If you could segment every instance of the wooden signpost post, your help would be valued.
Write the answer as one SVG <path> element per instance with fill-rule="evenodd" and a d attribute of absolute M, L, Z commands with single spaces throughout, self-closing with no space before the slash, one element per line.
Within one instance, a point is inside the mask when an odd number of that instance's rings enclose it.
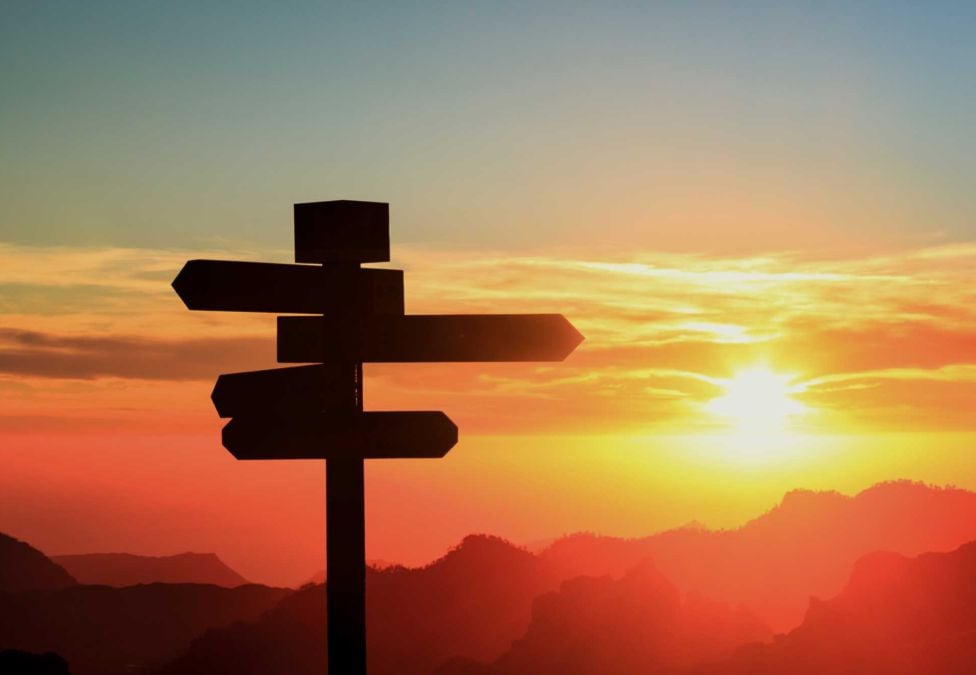
<path fill-rule="evenodd" d="M 363 412 L 363 362 L 561 361 L 584 339 L 562 315 L 404 315 L 403 271 L 359 267 L 363 263 L 389 261 L 388 204 L 371 202 L 331 201 L 295 205 L 295 258 L 299 265 L 201 260 L 188 261 L 173 282 L 173 288 L 189 309 L 319 315 L 278 317 L 278 362 L 316 364 L 219 376 L 211 398 L 220 416 L 232 418 L 223 429 L 222 444 L 238 459 L 326 459 L 328 656 L 331 675 L 366 675 L 364 497 L 363 463 L 366 458 L 442 458 L 457 442 L 457 426 L 441 411 Z"/>

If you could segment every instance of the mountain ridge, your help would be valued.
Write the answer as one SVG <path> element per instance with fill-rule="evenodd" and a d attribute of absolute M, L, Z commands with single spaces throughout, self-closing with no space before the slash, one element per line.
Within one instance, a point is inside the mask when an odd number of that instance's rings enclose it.
<path fill-rule="evenodd" d="M 862 556 L 882 549 L 908 555 L 949 550 L 976 538 L 976 493 L 954 487 L 938 487 L 912 481 L 886 481 L 849 496 L 833 491 L 791 490 L 774 507 L 736 528 L 713 530 L 682 528 L 631 539 L 581 533 L 560 538 L 538 554 L 568 575 L 619 575 L 645 558 L 651 558 L 663 573 L 683 590 L 695 590 L 715 599 L 742 603 L 754 609 L 777 630 L 784 631 L 796 626 L 802 620 L 810 594 L 828 598 L 841 590 L 854 563 Z"/>
<path fill-rule="evenodd" d="M 0 533 L 0 592 L 15 592 L 31 590 L 50 590 L 64 588 L 77 584 L 76 580 L 70 573 L 39 550 L 27 543 L 8 535 Z"/>
<path fill-rule="evenodd" d="M 854 567 L 847 583 L 839 594 L 827 600 L 812 598 L 802 624 L 771 643 L 743 646 L 730 658 L 694 671 L 694 675 L 751 675 L 757 673 L 776 675 L 813 675 L 821 673 L 844 675 L 962 675 L 971 672 L 976 659 L 976 554 L 976 540 L 949 552 L 927 553 L 912 557 L 886 552 L 877 552 L 861 558 Z"/>
<path fill-rule="evenodd" d="M 140 584 L 159 583 L 179 584 L 184 583 L 211 584 L 228 588 L 249 584 L 247 580 L 227 565 L 214 553 L 199 553 L 187 552 L 173 555 L 159 556 L 149 556 L 126 553 L 90 553 L 52 556 L 52 560 L 66 569 L 82 584 L 122 587 Z"/>

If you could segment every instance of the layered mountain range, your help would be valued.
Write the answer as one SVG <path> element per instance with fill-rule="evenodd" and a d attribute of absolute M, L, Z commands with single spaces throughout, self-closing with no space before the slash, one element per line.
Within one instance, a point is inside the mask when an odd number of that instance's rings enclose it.
<path fill-rule="evenodd" d="M 971 645 L 976 632 L 976 542 L 975 493 L 903 482 L 877 485 L 853 497 L 827 492 L 791 491 L 774 509 L 739 528 L 718 532 L 694 526 L 632 540 L 586 534 L 560 538 L 535 554 L 490 535 L 470 536 L 441 558 L 420 569 L 386 565 L 369 571 L 367 581 L 370 674 L 515 675 L 522 673 L 587 675 L 641 672 L 705 675 L 840 673 L 965 673 L 976 656 Z M 326 648 L 325 586 L 313 583 L 296 591 L 247 585 L 213 557 L 197 558 L 213 580 L 206 584 L 166 583 L 140 561 L 131 586 L 117 570 L 106 578 L 111 565 L 95 565 L 95 572 L 82 572 L 77 559 L 59 558 L 57 564 L 23 542 L 0 537 L 0 650 L 61 655 L 76 675 L 131 672 L 135 668 L 172 675 L 214 673 L 325 673 Z M 86 562 L 112 562 L 111 557 L 94 556 Z M 103 585 L 77 583 L 97 578 Z"/>

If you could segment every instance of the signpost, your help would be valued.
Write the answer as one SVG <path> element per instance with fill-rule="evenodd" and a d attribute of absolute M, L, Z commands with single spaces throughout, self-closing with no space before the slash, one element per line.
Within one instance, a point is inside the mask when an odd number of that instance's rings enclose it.
<path fill-rule="evenodd" d="M 188 261 L 171 285 L 189 310 L 264 312 L 319 315 L 278 317 L 278 362 L 314 364 L 219 376 L 211 397 L 220 416 L 231 418 L 222 433 L 223 445 L 238 459 L 326 459 L 328 656 L 331 675 L 362 675 L 366 674 L 364 498 L 363 463 L 366 458 L 442 458 L 457 442 L 457 426 L 441 411 L 363 412 L 363 362 L 562 361 L 584 339 L 562 315 L 404 315 L 403 271 L 359 267 L 363 263 L 389 261 L 388 204 L 342 200 L 294 205 L 296 258 L 296 265 L 202 260 Z"/>

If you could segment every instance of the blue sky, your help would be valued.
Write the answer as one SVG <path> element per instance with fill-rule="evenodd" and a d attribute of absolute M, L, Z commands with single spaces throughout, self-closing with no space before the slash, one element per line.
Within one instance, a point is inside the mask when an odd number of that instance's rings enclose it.
<path fill-rule="evenodd" d="M 353 197 L 392 202 L 396 240 L 456 247 L 535 248 L 562 244 L 695 250 L 705 241 L 722 250 L 891 245 L 971 238 L 976 200 L 970 187 L 976 155 L 970 121 L 975 118 L 976 6 L 966 3 L 634 3 L 329 4 L 73 3 L 8 2 L 0 12 L 0 144 L 0 240 L 28 244 L 196 247 L 219 245 L 283 246 L 292 202 Z"/>

